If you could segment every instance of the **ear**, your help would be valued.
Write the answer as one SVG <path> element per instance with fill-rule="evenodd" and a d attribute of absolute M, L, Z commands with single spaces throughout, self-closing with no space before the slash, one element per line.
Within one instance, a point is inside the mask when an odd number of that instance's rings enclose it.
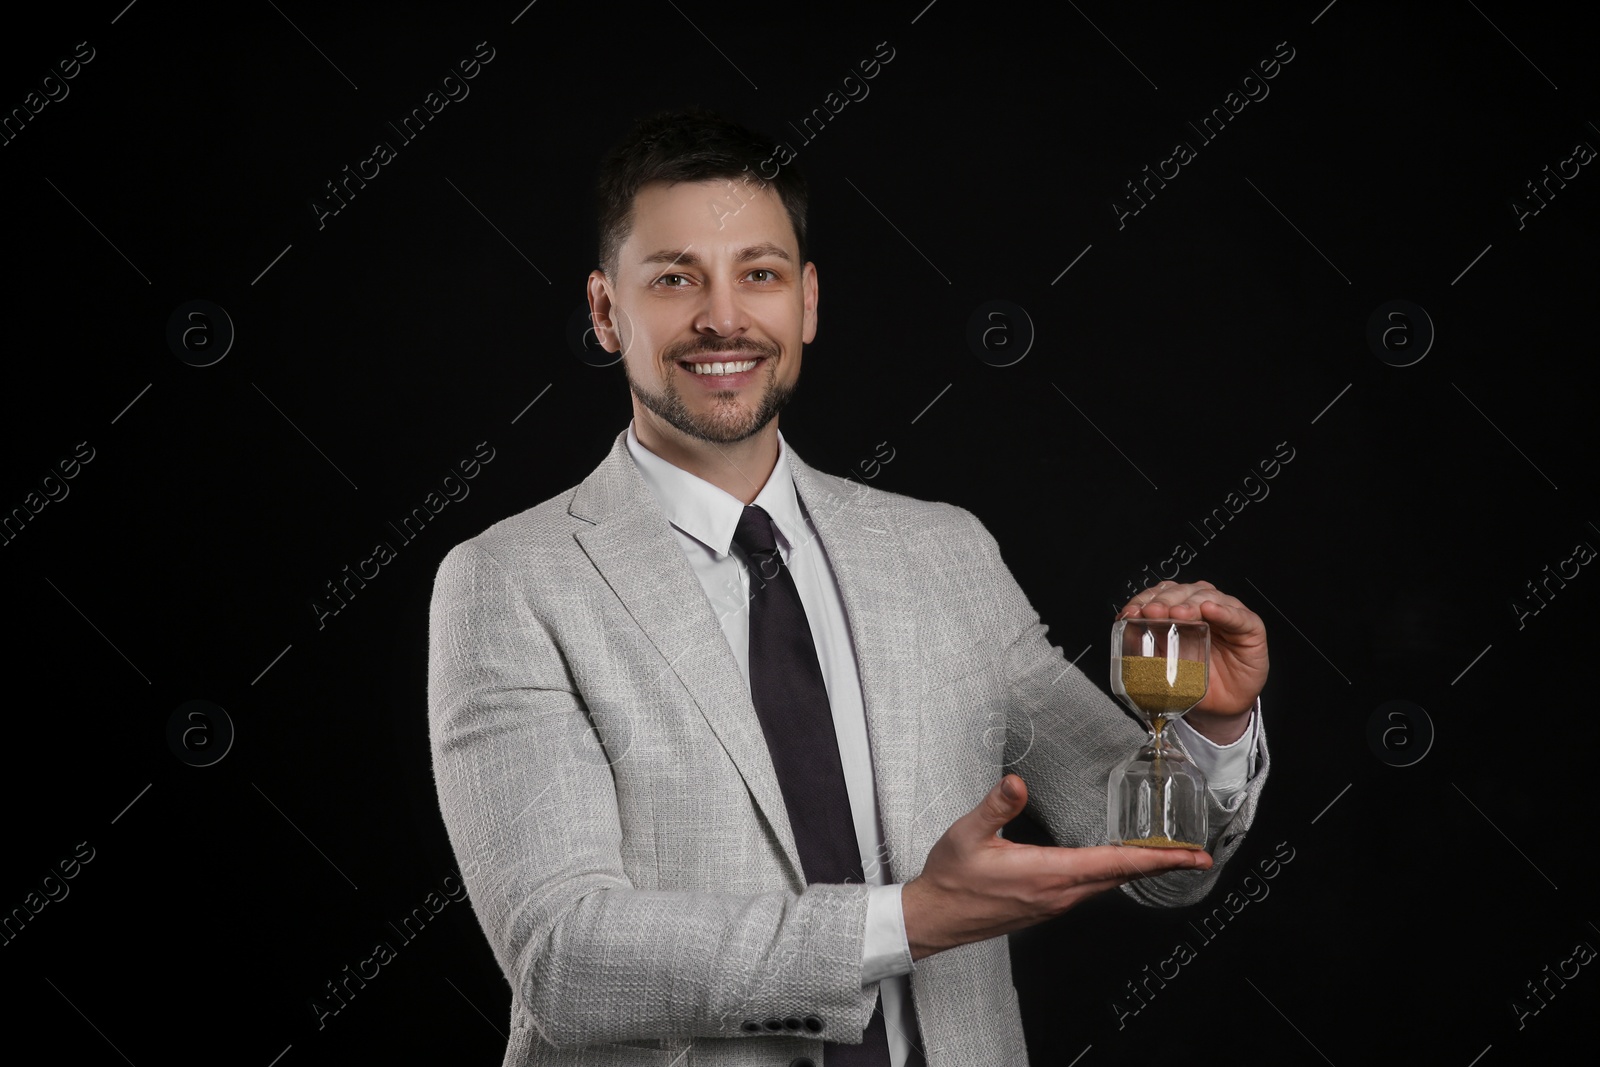
<path fill-rule="evenodd" d="M 620 352 L 624 343 L 616 322 L 617 309 L 612 296 L 610 284 L 604 273 L 597 269 L 592 271 L 587 280 L 587 294 L 590 311 L 591 326 L 600 344 L 608 352 Z"/>
<path fill-rule="evenodd" d="M 807 261 L 802 274 L 803 307 L 802 340 L 806 345 L 812 343 L 817 332 L 818 320 L 818 301 L 819 297 L 817 273 L 814 262 Z"/>

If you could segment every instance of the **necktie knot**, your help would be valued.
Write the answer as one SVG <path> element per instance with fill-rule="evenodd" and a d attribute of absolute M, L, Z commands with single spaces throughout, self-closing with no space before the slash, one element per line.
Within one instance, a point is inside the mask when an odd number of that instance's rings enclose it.
<path fill-rule="evenodd" d="M 781 561 L 778 555 L 772 518 L 761 508 L 753 505 L 746 505 L 740 518 L 734 536 L 734 541 L 757 566 L 764 580 L 771 580 L 776 574 Z"/>

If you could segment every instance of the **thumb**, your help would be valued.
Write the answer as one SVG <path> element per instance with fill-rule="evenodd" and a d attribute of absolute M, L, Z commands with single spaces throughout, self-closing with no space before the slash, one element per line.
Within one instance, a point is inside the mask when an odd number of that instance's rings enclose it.
<path fill-rule="evenodd" d="M 1022 811 L 1027 801 L 1027 790 L 1023 779 L 1014 774 L 1006 774 L 990 791 L 972 813 L 987 834 L 996 833 Z"/>

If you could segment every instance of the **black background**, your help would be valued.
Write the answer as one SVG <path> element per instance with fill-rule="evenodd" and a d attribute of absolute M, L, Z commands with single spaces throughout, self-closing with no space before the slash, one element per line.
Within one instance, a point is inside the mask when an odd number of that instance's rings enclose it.
<path fill-rule="evenodd" d="M 1274 664 L 1264 701 L 1275 766 L 1253 831 L 1206 908 L 1164 914 L 1111 895 L 1012 940 L 1034 1063 L 1528 1063 L 1576 1050 L 1600 980 L 1589 966 L 1520 1022 L 1513 1000 L 1600 931 L 1586 895 L 1593 859 L 1587 731 L 1590 567 L 1518 619 L 1526 583 L 1600 538 L 1592 471 L 1596 178 L 1587 165 L 1521 226 L 1511 201 L 1582 142 L 1600 145 L 1591 38 L 1568 9 L 1504 4 L 1000 5 L 941 0 L 866 6 L 490 4 L 228 6 L 117 1 L 12 15 L 0 48 L 6 114 L 85 39 L 95 58 L 0 151 L 5 225 L 4 515 L 84 440 L 95 457 L 0 547 L 8 610 L 4 914 L 85 841 L 95 857 L 0 948 L 10 1044 L 36 1038 L 64 1063 L 500 1062 L 509 993 L 467 904 L 451 904 L 409 944 L 389 928 L 455 870 L 432 789 L 425 727 L 426 612 L 435 566 L 449 546 L 580 481 L 630 415 L 620 368 L 586 365 L 566 340 L 593 258 L 590 203 L 596 161 L 636 114 L 698 102 L 788 140 L 813 186 L 811 250 L 822 280 L 821 329 L 782 429 L 810 464 L 978 513 L 1068 657 L 1097 652 L 1127 584 L 1187 539 L 1199 552 L 1181 580 L 1209 579 L 1263 615 Z M 495 55 L 456 101 L 320 229 L 309 204 L 483 40 Z M 394 561 L 320 628 L 312 602 L 484 440 L 496 457 Z M 222 305 L 238 334 L 220 363 L 189 366 L 165 342 L 169 315 L 194 298 Z M 193 698 L 221 705 L 238 733 L 222 762 L 190 767 L 167 744 L 173 709 Z M 1025 308 L 1035 336 L 1020 362 L 980 358 L 965 341 L 973 312 L 996 298 Z M 1368 316 L 1396 298 L 1424 307 L 1438 335 L 1420 363 L 1367 345 Z M 1285 40 L 1295 56 L 1210 145 L 1188 129 Z M 320 1029 L 307 1001 L 386 939 L 397 959 Z M 882 43 L 895 57 L 809 144 L 790 130 Z M 1190 529 L 1285 442 L 1295 457 L 1208 544 Z M 1198 156 L 1121 228 L 1111 202 L 1182 138 Z M 1275 852 L 1294 856 L 1209 942 L 1190 926 Z M 1135 1015 L 1125 987 L 1186 939 L 1197 955 Z M 1425 708 L 1433 742 L 1415 713 L 1375 749 L 1368 722 L 1391 699 Z M 1014 315 L 997 339 L 1027 347 Z"/>

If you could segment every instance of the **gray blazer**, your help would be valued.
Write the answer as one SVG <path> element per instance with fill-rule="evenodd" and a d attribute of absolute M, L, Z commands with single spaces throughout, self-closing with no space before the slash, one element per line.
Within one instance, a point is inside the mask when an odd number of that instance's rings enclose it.
<path fill-rule="evenodd" d="M 506 1064 L 605 1067 L 822 1064 L 821 1040 L 859 1041 L 877 995 L 860 984 L 867 892 L 865 885 L 806 885 L 780 791 L 748 689 L 704 592 L 627 450 L 623 432 L 601 465 L 576 488 L 502 521 L 451 549 L 440 565 L 431 602 L 428 700 L 433 767 L 441 811 L 477 916 L 513 992 Z M 883 491 L 817 471 L 790 453 L 796 489 L 838 578 L 857 654 L 888 866 L 897 882 L 917 876 L 933 843 L 1009 769 L 1029 783 L 1031 812 L 1063 846 L 1104 842 L 1107 775 L 1139 746 L 1144 731 L 1053 645 L 984 527 L 964 508 Z M 918 960 L 910 982 L 929 1067 L 1015 1067 L 1028 1061 L 1005 937 L 999 937 Z M 1249 825 L 1267 768 L 1262 765 L 1234 812 L 1212 811 L 1214 870 L 1175 873 L 1129 887 L 1146 902 L 1173 906 L 1201 898 Z M 1086 668 L 1098 679 L 1107 660 L 1091 653 Z"/>

